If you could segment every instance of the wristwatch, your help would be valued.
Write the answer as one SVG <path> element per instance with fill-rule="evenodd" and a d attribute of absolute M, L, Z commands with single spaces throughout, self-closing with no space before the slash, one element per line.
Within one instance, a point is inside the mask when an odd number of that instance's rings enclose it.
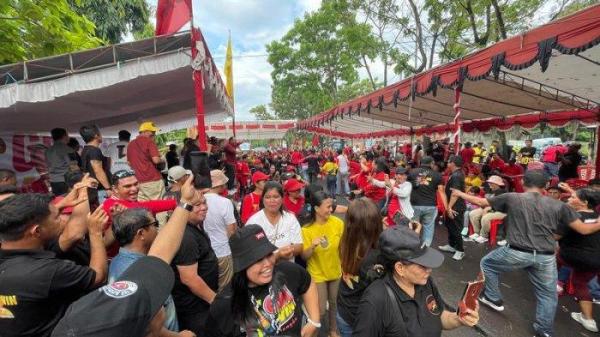
<path fill-rule="evenodd" d="M 194 206 L 193 205 L 188 203 L 184 203 L 180 202 L 178 205 L 178 207 L 180 207 L 186 210 L 187 211 L 191 212 L 192 211 Z"/>

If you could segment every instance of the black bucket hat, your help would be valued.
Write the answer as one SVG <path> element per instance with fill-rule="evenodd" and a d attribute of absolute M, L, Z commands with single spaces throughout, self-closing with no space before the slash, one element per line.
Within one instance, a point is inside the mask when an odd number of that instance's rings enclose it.
<path fill-rule="evenodd" d="M 396 226 L 396 227 L 384 230 L 379 239 L 379 245 L 381 253 L 386 259 L 400 261 L 407 261 L 429 268 L 437 268 L 443 263 L 444 257 L 440 252 L 432 248 L 428 247 L 420 240 L 419 236 L 416 232 L 405 226 Z"/>
<path fill-rule="evenodd" d="M 239 230 L 233 235 L 230 237 L 229 242 L 232 254 L 234 268 L 234 272 L 238 272 L 245 269 L 275 251 L 278 248 L 269 241 L 263 229 L 259 225 L 253 224 L 248 224 Z"/>

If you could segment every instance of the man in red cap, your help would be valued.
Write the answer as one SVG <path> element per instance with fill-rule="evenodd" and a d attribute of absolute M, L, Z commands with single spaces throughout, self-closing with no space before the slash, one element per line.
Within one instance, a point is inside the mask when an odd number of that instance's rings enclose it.
<path fill-rule="evenodd" d="M 255 188 L 253 192 L 245 196 L 242 202 L 241 211 L 240 217 L 243 224 L 254 214 L 260 210 L 260 201 L 265 183 L 269 180 L 269 176 L 261 171 L 256 171 L 252 176 L 252 182 Z"/>
<path fill-rule="evenodd" d="M 297 179 L 289 179 L 284 186 L 284 190 L 286 194 L 284 197 L 283 202 L 286 210 L 293 213 L 297 216 L 299 215 L 305 203 L 305 199 L 301 194 L 301 190 L 305 185 Z"/>

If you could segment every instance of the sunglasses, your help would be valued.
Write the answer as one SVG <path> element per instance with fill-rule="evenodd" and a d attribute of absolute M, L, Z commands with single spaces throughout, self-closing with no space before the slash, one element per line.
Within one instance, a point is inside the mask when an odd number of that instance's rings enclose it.
<path fill-rule="evenodd" d="M 121 179 L 133 176 L 135 176 L 135 172 L 134 172 L 130 170 L 119 170 L 113 174 L 113 182 L 114 182 Z"/>

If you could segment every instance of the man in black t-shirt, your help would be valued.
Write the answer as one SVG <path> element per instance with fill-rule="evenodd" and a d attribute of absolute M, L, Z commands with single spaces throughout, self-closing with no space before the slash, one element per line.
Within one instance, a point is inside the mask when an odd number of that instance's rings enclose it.
<path fill-rule="evenodd" d="M 441 185 L 442 179 L 440 174 L 432 169 L 433 165 L 433 157 L 426 156 L 421 159 L 421 167 L 411 170 L 407 180 L 412 183 L 411 201 L 414 211 L 414 215 L 413 219 L 423 225 L 422 238 L 426 245 L 430 246 L 433 240 L 435 224 L 435 220 L 438 214 L 436 204 L 437 194 Z"/>
<path fill-rule="evenodd" d="M 568 151 L 560 159 L 560 167 L 558 173 L 559 181 L 563 182 L 569 179 L 575 179 L 579 178 L 577 171 L 578 166 L 581 165 L 582 157 L 579 153 L 581 146 L 580 144 L 572 144 L 568 147 Z"/>
<path fill-rule="evenodd" d="M 70 261 L 57 259 L 54 253 L 44 250 L 44 246 L 59 236 L 62 227 L 59 216 L 59 209 L 50 203 L 51 197 L 39 194 L 18 194 L 0 202 L 0 239 L 2 246 L 0 253 L 0 334 L 4 337 L 43 337 L 50 336 L 52 330 L 61 318 L 70 304 L 105 281 L 107 273 L 106 253 L 102 238 L 102 229 L 108 219 L 102 208 L 97 210 L 88 218 L 88 227 L 91 251 L 90 266 L 79 266 Z M 89 213 L 85 212 L 84 217 Z"/>
<path fill-rule="evenodd" d="M 507 245 L 496 249 L 486 255 L 481 261 L 481 268 L 485 276 L 485 289 L 479 299 L 484 304 L 497 311 L 503 311 L 504 307 L 499 287 L 499 277 L 501 273 L 518 270 L 526 270 L 534 287 L 537 301 L 535 322 L 533 326 L 538 336 L 552 336 L 553 326 L 557 303 L 557 276 L 555 250 L 555 238 L 558 229 L 567 227 L 583 235 L 594 233 L 600 230 L 600 222 L 584 224 L 579 218 L 577 213 L 566 204 L 542 195 L 547 180 L 542 170 L 528 170 L 524 176 L 525 193 L 507 193 L 487 199 L 469 195 L 459 190 L 453 190 L 453 195 L 462 198 L 470 203 L 483 207 L 491 206 L 493 209 L 507 214 L 504 220 Z"/>
<path fill-rule="evenodd" d="M 452 172 L 445 187 L 445 190 L 442 198 L 446 211 L 446 215 L 444 218 L 444 223 L 448 230 L 448 244 L 443 246 L 438 247 L 441 251 L 454 253 L 452 258 L 456 260 L 461 260 L 465 257 L 461 232 L 464 224 L 464 214 L 466 210 L 466 206 L 465 201 L 456 196 L 452 196 L 452 188 L 463 192 L 465 189 L 465 177 L 462 169 L 463 161 L 460 156 L 452 156 L 448 162 L 448 167 Z"/>
<path fill-rule="evenodd" d="M 532 141 L 530 140 L 526 140 L 525 142 L 525 146 L 519 150 L 519 162 L 522 166 L 524 170 L 528 170 L 527 169 L 529 163 L 534 161 L 534 156 L 537 150 L 536 148 L 532 146 Z"/>
<path fill-rule="evenodd" d="M 181 329 L 189 330 L 199 335 L 203 334 L 205 330 L 210 306 L 214 299 L 218 288 L 218 260 L 211 246 L 209 237 L 202 227 L 202 223 L 206 217 L 207 211 L 206 201 L 203 197 L 202 203 L 194 207 L 190 214 L 181 245 L 171 264 L 175 274 L 175 283 L 172 293 L 176 308 L 178 321 Z"/>
<path fill-rule="evenodd" d="M 86 144 L 83 149 L 81 154 L 82 160 L 82 171 L 85 173 L 90 173 L 90 176 L 98 181 L 97 195 L 92 195 L 97 191 L 90 191 L 90 204 L 101 204 L 107 198 L 111 196 L 110 170 L 109 163 L 109 158 L 103 155 L 99 147 L 102 142 L 102 137 L 97 126 L 93 125 L 85 125 L 80 128 L 80 135 Z"/>

